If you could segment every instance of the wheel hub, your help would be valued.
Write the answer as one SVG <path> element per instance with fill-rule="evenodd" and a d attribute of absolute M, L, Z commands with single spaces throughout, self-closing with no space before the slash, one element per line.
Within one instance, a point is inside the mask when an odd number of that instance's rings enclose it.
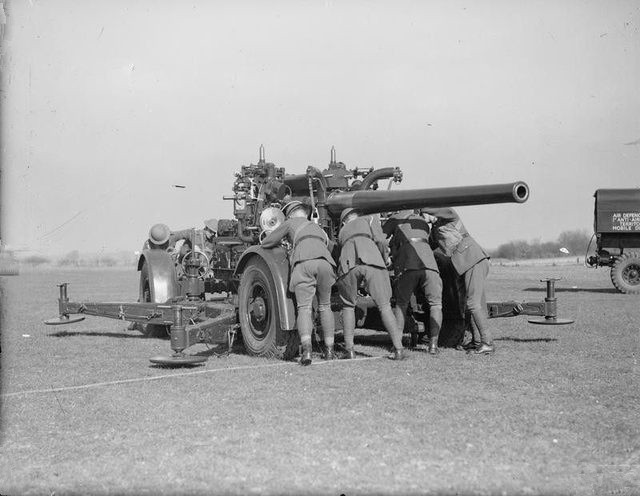
<path fill-rule="evenodd" d="M 640 285 L 640 266 L 636 265 L 630 265 L 624 269 L 622 275 L 625 281 L 632 285 Z"/>
<path fill-rule="evenodd" d="M 267 313 L 266 310 L 266 305 L 264 300 L 262 297 L 258 296 L 251 302 L 250 307 L 251 318 L 257 322 L 262 323 L 265 319 Z"/>

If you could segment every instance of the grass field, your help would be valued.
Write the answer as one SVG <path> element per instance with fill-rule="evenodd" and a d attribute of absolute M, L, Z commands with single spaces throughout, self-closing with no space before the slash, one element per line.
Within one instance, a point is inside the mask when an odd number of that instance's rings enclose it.
<path fill-rule="evenodd" d="M 2 463 L 0 467 L 0 493 L 4 495 L 45 494 L 382 494 L 640 494 L 640 398 L 638 378 L 640 298 L 614 293 L 606 269 L 590 270 L 580 266 L 535 266 L 527 267 L 492 267 L 488 299 L 542 300 L 545 289 L 539 278 L 555 275 L 565 278 L 558 283 L 559 314 L 577 319 L 574 325 L 553 327 L 529 325 L 524 317 L 492 320 L 498 353 L 490 357 L 473 357 L 447 348 L 436 358 L 416 351 L 400 364 L 385 359 L 386 336 L 358 340 L 359 360 L 326 362 L 316 359 L 311 367 L 243 355 L 240 349 L 229 356 L 213 357 L 202 367 L 172 370 L 152 367 L 147 358 L 170 351 L 168 342 L 125 331 L 125 323 L 94 318 L 66 327 L 45 327 L 41 321 L 57 315 L 57 282 L 68 281 L 71 300 L 136 301 L 137 272 L 113 270 L 31 272 L 2 279 L 4 293 L 2 331 Z"/>

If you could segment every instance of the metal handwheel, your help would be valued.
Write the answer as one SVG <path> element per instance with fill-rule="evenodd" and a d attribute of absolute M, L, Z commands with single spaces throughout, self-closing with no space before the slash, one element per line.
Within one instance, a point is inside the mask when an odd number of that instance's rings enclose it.
<path fill-rule="evenodd" d="M 198 249 L 194 249 L 187 252 L 183 257 L 181 261 L 181 266 L 184 273 L 189 275 L 189 267 L 197 266 L 197 273 L 199 277 L 204 278 L 210 270 L 210 261 L 207 255 L 202 251 Z"/>

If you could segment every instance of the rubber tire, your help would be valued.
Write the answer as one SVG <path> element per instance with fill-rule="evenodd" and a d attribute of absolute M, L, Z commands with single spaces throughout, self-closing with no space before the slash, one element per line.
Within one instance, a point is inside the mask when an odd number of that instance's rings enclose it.
<path fill-rule="evenodd" d="M 145 337 L 152 338 L 169 338 L 169 326 L 154 324 L 137 324 L 136 327 Z M 140 273 L 140 296 L 139 301 L 144 302 L 154 302 L 154 295 L 152 295 L 149 283 L 148 265 L 146 261 L 144 261 Z"/>
<path fill-rule="evenodd" d="M 249 261 L 242 274 L 238 291 L 238 308 L 241 331 L 245 349 L 249 355 L 290 360 L 297 356 L 299 349 L 299 336 L 297 330 L 287 331 L 281 331 L 275 284 L 268 266 L 261 258 L 255 257 Z M 252 293 L 255 288 L 261 288 L 264 295 L 264 302 L 268 321 L 263 332 L 256 332 L 251 320 L 249 306 L 252 297 Z"/>
<path fill-rule="evenodd" d="M 630 282 L 625 276 L 624 272 L 635 266 L 635 271 L 640 271 L 640 253 L 631 251 L 623 253 L 614 263 L 611 269 L 611 279 L 613 284 L 619 292 L 630 294 L 640 294 L 640 282 L 636 283 Z"/>

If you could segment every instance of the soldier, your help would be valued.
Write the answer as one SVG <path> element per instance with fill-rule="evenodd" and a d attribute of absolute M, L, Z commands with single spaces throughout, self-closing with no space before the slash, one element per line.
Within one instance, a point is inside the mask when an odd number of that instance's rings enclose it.
<path fill-rule="evenodd" d="M 204 221 L 203 236 L 203 250 L 206 255 L 211 259 L 213 257 L 215 245 L 215 239 L 218 234 L 218 220 L 214 218 L 212 219 L 208 219 Z"/>
<path fill-rule="evenodd" d="M 353 208 L 346 208 L 341 215 L 341 227 L 339 235 L 340 251 L 338 287 L 343 306 L 342 316 L 345 346 L 347 353 L 346 358 L 355 358 L 354 345 L 355 317 L 355 309 L 359 284 L 364 282 L 364 287 L 379 308 L 383 323 L 392 340 L 394 348 L 393 353 L 388 358 L 400 361 L 405 358 L 402 342 L 402 331 L 398 329 L 396 320 L 390 304 L 392 293 L 388 273 L 385 262 L 387 255 L 386 241 L 378 218 L 370 216 L 360 216 Z"/>
<path fill-rule="evenodd" d="M 213 245 L 214 238 L 217 236 L 218 226 L 218 219 L 209 219 L 204 221 L 205 228 L 203 229 L 205 249 L 209 249 L 210 250 Z"/>
<path fill-rule="evenodd" d="M 263 239 L 262 246 L 268 249 L 277 246 L 283 238 L 287 238 L 293 247 L 288 260 L 291 267 L 289 290 L 295 293 L 298 313 L 296 323 L 302 346 L 302 355 L 300 363 L 305 366 L 311 364 L 312 334 L 313 327 L 312 312 L 312 301 L 315 293 L 318 300 L 318 307 L 325 345 L 323 359 L 335 359 L 334 345 L 335 322 L 330 303 L 331 289 L 336 280 L 335 273 L 335 263 L 328 248 L 328 238 L 325 232 L 315 223 L 307 219 L 310 212 L 309 206 L 299 201 L 291 201 L 282 209 L 288 219 Z"/>
<path fill-rule="evenodd" d="M 432 236 L 445 254 L 451 257 L 451 261 L 457 273 L 464 278 L 464 285 L 460 288 L 464 292 L 463 299 L 471 316 L 471 326 L 473 334 L 473 342 L 469 352 L 476 354 L 492 354 L 495 350 L 490 329 L 489 330 L 485 290 L 485 285 L 490 265 L 488 255 L 481 247 L 469 234 L 457 213 L 451 208 L 423 208 L 422 211 L 427 221 L 433 222 Z"/>
<path fill-rule="evenodd" d="M 395 277 L 395 295 L 396 299 L 395 314 L 400 332 L 404 331 L 405 317 L 412 296 L 416 290 L 421 289 L 429 306 L 429 353 L 434 355 L 438 353 L 438 338 L 442 322 L 442 282 L 434 255 L 429 243 L 430 225 L 418 212 L 410 211 L 405 211 L 394 214 L 386 221 L 383 230 L 391 239 L 390 245 Z"/>
<path fill-rule="evenodd" d="M 217 235 L 218 219 L 209 219 L 204 221 L 204 227 L 202 231 L 202 239 L 196 238 L 196 243 L 195 250 L 203 252 L 207 257 L 211 257 L 214 249 L 214 239 Z M 186 254 L 193 250 L 192 243 L 192 230 L 188 229 L 171 233 L 171 238 L 170 242 L 173 246 L 174 252 L 177 253 L 178 260 L 180 263 Z"/>

